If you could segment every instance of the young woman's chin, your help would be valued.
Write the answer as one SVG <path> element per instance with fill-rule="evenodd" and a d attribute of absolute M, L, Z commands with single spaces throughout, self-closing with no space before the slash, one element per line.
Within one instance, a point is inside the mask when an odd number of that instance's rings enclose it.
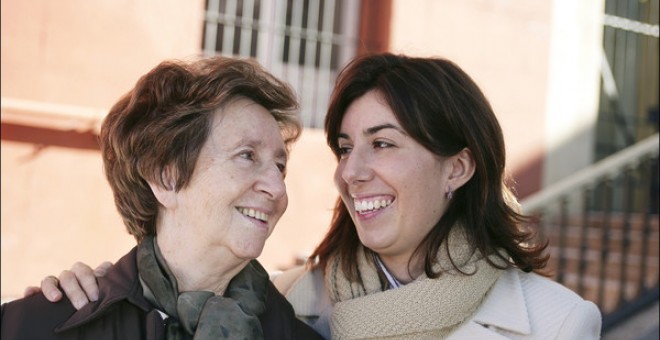
<path fill-rule="evenodd" d="M 391 247 L 395 241 L 390 237 L 388 237 L 377 231 L 366 232 L 362 231 L 363 232 L 358 232 L 359 239 L 364 246 L 374 251 L 375 252 L 380 253 Z"/>

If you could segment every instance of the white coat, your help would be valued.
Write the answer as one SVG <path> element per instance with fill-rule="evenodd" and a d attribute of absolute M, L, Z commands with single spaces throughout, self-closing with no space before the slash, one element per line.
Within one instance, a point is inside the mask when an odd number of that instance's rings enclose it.
<path fill-rule="evenodd" d="M 602 319 L 599 311 L 595 304 L 582 298 L 567 288 L 551 280 L 532 273 L 525 273 L 516 269 L 507 269 L 495 284 L 480 307 L 471 319 L 450 335 L 449 339 L 478 339 L 483 340 L 494 339 L 541 339 L 580 340 L 599 339 Z M 273 282 L 292 304 L 297 316 L 305 321 L 326 338 L 330 338 L 330 319 L 332 308 L 321 270 L 306 271 L 303 267 L 297 267 L 274 278 Z"/>

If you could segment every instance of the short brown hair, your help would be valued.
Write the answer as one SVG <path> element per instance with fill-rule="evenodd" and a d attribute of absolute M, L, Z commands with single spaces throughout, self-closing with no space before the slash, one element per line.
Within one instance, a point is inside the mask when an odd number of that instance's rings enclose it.
<path fill-rule="evenodd" d="M 257 63 L 251 60 L 214 57 L 187 62 L 176 60 L 164 61 L 139 79 L 134 88 L 125 95 L 112 107 L 101 127 L 100 142 L 106 176 L 113 191 L 115 202 L 129 233 L 140 242 L 144 236 L 155 234 L 155 225 L 159 204 L 147 182 L 158 183 L 166 187 L 162 175 L 166 167 L 173 172 L 174 190 L 180 190 L 190 182 L 200 150 L 209 136 L 214 111 L 238 98 L 247 98 L 267 109 L 277 121 L 287 147 L 300 136 L 301 127 L 296 115 L 298 104 L 293 91 L 288 85 L 273 76 Z"/>

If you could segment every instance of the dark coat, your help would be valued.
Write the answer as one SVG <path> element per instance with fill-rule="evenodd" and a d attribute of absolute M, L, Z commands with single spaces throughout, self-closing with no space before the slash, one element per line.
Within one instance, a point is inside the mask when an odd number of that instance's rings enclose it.
<path fill-rule="evenodd" d="M 56 303 L 50 303 L 41 293 L 1 305 L 1 340 L 19 339 L 23 340 L 40 339 L 95 339 L 120 339 L 124 340 L 135 339 L 164 339 L 164 322 L 158 311 L 143 297 L 143 291 L 139 281 L 136 260 L 136 247 L 111 268 L 104 277 L 99 278 L 99 299 L 86 305 L 77 312 L 66 297 Z M 269 281 L 266 312 L 260 318 L 265 339 L 323 339 L 295 316 L 292 307 Z"/>

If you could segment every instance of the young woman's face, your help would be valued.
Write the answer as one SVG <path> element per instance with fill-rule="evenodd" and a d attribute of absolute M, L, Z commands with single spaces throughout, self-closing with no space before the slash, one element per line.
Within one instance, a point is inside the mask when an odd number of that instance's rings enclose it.
<path fill-rule="evenodd" d="M 342 121 L 338 140 L 341 156 L 335 174 L 335 183 L 348 210 L 356 226 L 358 235 L 363 245 L 378 253 L 383 257 L 396 257 L 407 261 L 415 249 L 438 221 L 444 212 L 446 205 L 447 178 L 450 172 L 446 162 L 426 149 L 406 133 L 397 120 L 393 112 L 378 92 L 370 91 L 353 102 L 348 108 Z"/>

